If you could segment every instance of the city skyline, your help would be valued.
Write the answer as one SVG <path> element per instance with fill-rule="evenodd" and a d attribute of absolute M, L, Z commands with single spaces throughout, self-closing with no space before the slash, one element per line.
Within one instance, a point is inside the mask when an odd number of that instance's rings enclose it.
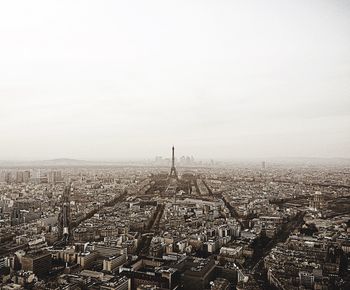
<path fill-rule="evenodd" d="M 0 2 L 0 240 L 0 290 L 346 290 L 350 288 L 350 0 L 147 0 L 59 0 L 13 0 Z"/>

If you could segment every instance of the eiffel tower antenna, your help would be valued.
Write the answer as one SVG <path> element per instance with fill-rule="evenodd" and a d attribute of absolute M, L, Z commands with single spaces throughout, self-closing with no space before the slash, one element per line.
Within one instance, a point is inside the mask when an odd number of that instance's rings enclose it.
<path fill-rule="evenodd" d="M 169 178 L 173 178 L 172 177 L 177 179 L 178 181 L 178 177 L 177 172 L 175 166 L 175 156 L 174 151 L 175 149 L 173 145 L 172 148 L 172 164 L 169 176 Z"/>

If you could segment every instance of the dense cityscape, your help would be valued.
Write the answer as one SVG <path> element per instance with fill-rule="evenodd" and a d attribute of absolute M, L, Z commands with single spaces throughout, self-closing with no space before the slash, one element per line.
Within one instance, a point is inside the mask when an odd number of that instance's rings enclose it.
<path fill-rule="evenodd" d="M 350 0 L 127 0 L 11 0 L 0 3 L 0 290 L 350 290 Z"/>
<path fill-rule="evenodd" d="M 158 157 L 146 165 L 80 165 L 65 165 L 58 162 L 41 166 L 8 166 L 0 169 L 0 289 L 94 289 L 99 290 L 218 289 L 350 289 L 350 167 L 345 163 L 336 165 L 282 164 L 262 161 L 248 164 L 222 164 L 218 162 L 197 162 L 193 156 L 176 158 L 173 146 L 171 158 Z"/>

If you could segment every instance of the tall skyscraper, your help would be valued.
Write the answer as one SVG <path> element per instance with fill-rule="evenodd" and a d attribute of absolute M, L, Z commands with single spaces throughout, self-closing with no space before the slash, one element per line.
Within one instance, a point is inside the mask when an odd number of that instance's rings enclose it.
<path fill-rule="evenodd" d="M 31 175 L 29 170 L 27 170 L 23 172 L 23 181 L 24 183 L 28 183 L 30 179 L 30 177 Z"/>
<path fill-rule="evenodd" d="M 23 171 L 17 171 L 16 174 L 15 179 L 16 183 L 23 183 L 24 176 L 23 175 Z"/>
<path fill-rule="evenodd" d="M 62 174 L 62 172 L 60 171 L 52 171 L 48 173 L 47 176 L 48 183 L 50 183 L 55 184 L 63 181 Z"/>
<path fill-rule="evenodd" d="M 11 183 L 12 178 L 11 173 L 12 172 L 6 171 L 2 171 L 0 175 L 0 182 Z"/>

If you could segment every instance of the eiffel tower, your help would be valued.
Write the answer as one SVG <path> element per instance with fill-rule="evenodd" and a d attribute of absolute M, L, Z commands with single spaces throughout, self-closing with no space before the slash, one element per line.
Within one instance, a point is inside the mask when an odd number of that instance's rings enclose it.
<path fill-rule="evenodd" d="M 169 180 L 171 178 L 176 178 L 174 179 L 178 180 L 178 177 L 177 172 L 175 166 L 174 148 L 174 145 L 172 148 L 172 164 L 169 176 Z"/>

